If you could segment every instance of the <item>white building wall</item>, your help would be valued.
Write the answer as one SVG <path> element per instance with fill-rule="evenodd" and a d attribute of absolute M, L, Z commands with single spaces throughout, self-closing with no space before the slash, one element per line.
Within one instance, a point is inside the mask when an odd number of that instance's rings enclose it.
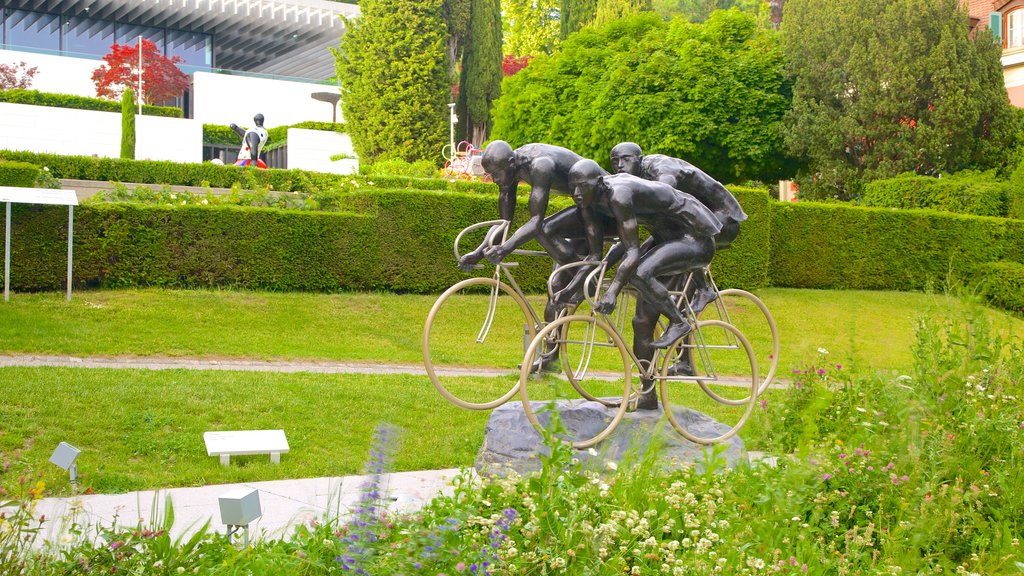
<path fill-rule="evenodd" d="M 289 128 L 287 134 L 288 141 L 287 160 L 288 167 L 314 171 L 342 174 L 358 173 L 358 160 L 354 158 L 331 161 L 330 156 L 340 154 L 355 156 L 351 140 L 347 134 L 341 134 L 334 132 Z"/>
<path fill-rule="evenodd" d="M 339 92 L 336 86 L 244 76 L 197 72 L 193 76 L 193 117 L 203 123 L 226 125 L 233 123 L 243 127 L 252 127 L 255 114 L 264 114 L 266 127 L 296 124 L 305 121 L 332 121 L 332 109 L 337 108 L 337 121 L 342 121 L 340 107 L 312 99 L 311 94 L 318 92 Z"/>
<path fill-rule="evenodd" d="M 121 117 L 119 113 L 0 103 L 0 149 L 18 150 L 69 155 L 99 156 L 116 158 L 120 156 L 121 128 Z M 202 125 L 193 120 L 144 116 L 136 116 L 136 158 L 185 162 L 202 162 Z"/>
<path fill-rule="evenodd" d="M 15 65 L 24 61 L 29 68 L 38 66 L 38 70 L 32 81 L 31 89 L 47 92 L 92 97 L 96 97 L 96 88 L 91 78 L 94 70 L 103 64 L 103 60 L 52 55 L 9 50 L 0 50 L 0 63 Z"/>
<path fill-rule="evenodd" d="M 307 121 L 332 121 L 332 110 L 337 109 L 337 122 L 342 120 L 340 107 L 312 99 L 311 94 L 317 92 L 338 92 L 337 86 L 286 80 L 207 72 L 194 72 L 192 93 L 193 117 L 203 123 L 226 125 L 233 123 L 251 128 L 253 116 L 258 113 L 264 114 L 266 128 Z M 6 50 L 0 50 L 0 62 L 13 65 L 24 62 L 30 67 L 39 67 L 30 89 L 46 92 L 96 97 L 95 85 L 92 80 L 92 72 L 102 64 L 102 60 Z"/>

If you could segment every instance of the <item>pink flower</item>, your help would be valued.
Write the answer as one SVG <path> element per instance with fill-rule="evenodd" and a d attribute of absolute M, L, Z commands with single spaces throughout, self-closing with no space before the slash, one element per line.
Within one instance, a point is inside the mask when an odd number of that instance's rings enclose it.
<path fill-rule="evenodd" d="M 832 475 L 829 473 L 825 473 L 821 475 L 821 479 L 824 480 L 828 480 L 832 478 Z"/>

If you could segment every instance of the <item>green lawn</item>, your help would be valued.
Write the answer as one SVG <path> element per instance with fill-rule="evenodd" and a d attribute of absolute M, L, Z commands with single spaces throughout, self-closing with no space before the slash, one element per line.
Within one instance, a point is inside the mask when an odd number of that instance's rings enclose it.
<path fill-rule="evenodd" d="M 84 356 L 142 356 L 356 361 L 422 364 L 421 341 L 424 320 L 436 296 L 365 293 L 324 294 L 239 292 L 223 290 L 140 290 L 77 291 L 69 304 L 60 293 L 13 294 L 9 302 L 0 306 L 0 353 L 50 354 Z M 781 337 L 781 371 L 815 357 L 818 347 L 828 349 L 833 357 L 869 368 L 899 368 L 909 365 L 914 322 L 921 313 L 961 306 L 957 299 L 920 293 L 781 289 L 771 288 L 756 291 L 777 319 Z M 487 365 L 476 350 L 458 346 L 449 361 L 463 365 Z M 1023 334 L 1024 322 L 993 312 L 998 326 Z M 521 328 L 515 327 L 517 338 L 521 339 Z M 734 320 L 741 327 L 745 320 Z"/>
<path fill-rule="evenodd" d="M 404 432 L 394 470 L 436 469 L 471 465 L 482 441 L 487 412 L 468 412 L 447 404 L 423 376 L 389 376 L 176 370 L 160 371 L 57 368 L 0 368 L 0 486 L 10 490 L 22 475 L 40 474 L 55 493 L 67 493 L 66 474 L 45 462 L 56 443 L 64 439 L 85 450 L 79 461 L 83 486 L 101 493 L 160 487 L 359 473 L 366 459 L 371 431 L 380 422 L 396 423 Z M 435 297 L 370 293 L 325 295 L 147 289 L 141 290 L 79 291 L 70 304 L 59 294 L 15 294 L 9 303 L 0 305 L 0 353 L 117 356 L 146 356 L 330 360 L 422 364 L 420 343 L 423 321 Z M 791 368 L 817 359 L 819 347 L 829 349 L 829 361 L 869 369 L 903 369 L 910 364 L 914 322 L 919 315 L 963 306 L 958 299 L 926 294 L 765 289 L 758 292 L 778 321 L 782 342 L 780 376 L 787 377 Z M 201 436 L 205 430 L 285 428 L 292 450 L 276 467 L 265 456 L 241 458 L 226 469 L 205 453 Z M 510 378 L 461 378 L 452 385 L 459 391 L 484 389 L 483 397 L 497 397 L 515 382 Z M 455 364 L 476 365 L 492 361 L 475 350 L 451 345 L 448 360 Z M 750 447 L 758 447 L 763 423 L 756 413 L 742 434 Z M 997 328 L 1021 335 L 1023 322 L 992 311 Z M 483 306 L 481 296 L 459 304 L 455 318 L 470 317 Z M 531 398 L 545 398 L 545 385 L 531 385 Z M 514 345 L 521 346 L 521 326 L 509 330 Z M 736 324 L 752 321 L 741 309 Z"/>

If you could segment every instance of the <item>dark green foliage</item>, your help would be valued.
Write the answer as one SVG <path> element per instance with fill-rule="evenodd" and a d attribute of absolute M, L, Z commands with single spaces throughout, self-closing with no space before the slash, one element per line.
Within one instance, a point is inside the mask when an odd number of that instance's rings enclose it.
<path fill-rule="evenodd" d="M 357 153 L 362 161 L 373 162 L 380 158 L 401 158 L 410 162 L 423 159 L 437 159 L 448 136 L 448 99 L 451 91 L 446 52 L 448 32 L 443 15 L 443 0 L 425 0 L 414 2 L 395 0 L 365 0 L 360 4 L 361 17 L 346 21 L 346 31 L 335 54 L 337 75 L 342 87 L 342 106 L 347 127 Z"/>
<path fill-rule="evenodd" d="M 624 18 L 601 28 L 586 27 L 566 40 L 561 53 L 534 58 L 526 69 L 505 80 L 495 110 L 493 136 L 517 146 L 533 141 L 561 145 L 607 165 L 610 148 L 622 141 L 635 141 L 648 153 L 661 153 L 688 160 L 725 183 L 747 179 L 774 180 L 784 172 L 786 164 L 782 156 L 781 118 L 789 106 L 788 87 L 783 78 L 783 57 L 775 32 L 758 28 L 752 15 L 735 10 L 718 12 L 704 25 L 694 25 L 677 18 L 668 24 L 653 14 Z"/>
<path fill-rule="evenodd" d="M 970 278 L 978 265 L 1001 260 L 1024 262 L 1024 221 L 950 214 L 926 210 L 897 210 L 802 202 L 798 203 L 775 203 L 772 210 L 770 279 L 774 286 L 806 288 L 916 290 L 945 283 L 949 279 L 960 281 Z"/>
<path fill-rule="evenodd" d="M 1008 102 L 1000 60 L 1001 50 L 986 30 L 971 37 L 959 0 L 791 0 L 786 3 L 781 32 L 791 74 L 795 77 L 792 108 L 786 119 L 785 143 L 790 154 L 809 159 L 799 181 L 802 199 L 851 199 L 859 196 L 863 182 L 909 172 L 921 174 L 952 173 L 968 167 L 986 170 L 1006 163 L 1021 121 Z"/>
<path fill-rule="evenodd" d="M 894 208 L 925 208 L 972 215 L 1005 217 L 1007 213 L 1008 194 L 1010 185 L 1007 181 L 998 179 L 992 174 L 967 171 L 939 178 L 915 175 L 911 173 L 894 178 L 874 181 L 864 185 L 863 203 L 868 206 Z"/>
<path fill-rule="evenodd" d="M 598 0 L 562 0 L 560 11 L 560 35 L 563 40 L 571 34 L 577 31 L 583 27 L 593 22 L 597 7 Z"/>
<path fill-rule="evenodd" d="M 119 102 L 110 100 L 72 95 L 40 92 L 36 90 L 16 89 L 0 90 L 0 102 L 4 102 L 31 105 L 114 112 L 121 112 L 121 106 Z M 179 118 L 184 117 L 181 108 L 174 107 L 143 105 L 143 115 L 152 116 L 159 116 Z"/>
<path fill-rule="evenodd" d="M 1009 218 L 1024 219 L 1024 161 L 1021 161 L 1011 175 L 1009 180 L 1008 201 L 1007 213 Z"/>
<path fill-rule="evenodd" d="M 1020 314 L 1024 314 L 1024 264 L 1017 262 L 993 262 L 977 267 L 977 281 L 980 292 L 992 305 Z"/>
<path fill-rule="evenodd" d="M 502 76 L 502 29 L 500 0 L 476 0 L 473 4 L 468 36 L 463 54 L 458 107 L 460 120 L 459 129 L 462 137 L 479 146 L 488 139 L 491 127 L 491 110 L 493 103 L 500 95 Z"/>
<path fill-rule="evenodd" d="M 122 94 L 121 101 L 121 139 L 120 158 L 125 159 L 134 159 L 136 148 L 136 124 L 135 119 L 136 109 L 134 99 L 134 95 L 131 88 L 126 88 Z"/>
<path fill-rule="evenodd" d="M 27 162 L 13 161 L 0 161 L 0 186 L 25 187 L 33 187 L 40 170 L 39 166 Z"/>

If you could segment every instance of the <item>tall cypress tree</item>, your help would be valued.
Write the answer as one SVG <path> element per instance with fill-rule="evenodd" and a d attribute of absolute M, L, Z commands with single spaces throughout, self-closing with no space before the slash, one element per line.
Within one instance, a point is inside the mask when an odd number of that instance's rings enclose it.
<path fill-rule="evenodd" d="M 479 146 L 487 139 L 491 126 L 491 104 L 499 97 L 502 77 L 502 29 L 500 0 L 476 0 L 471 11 L 469 34 L 463 54 L 458 112 L 460 118 L 459 135 Z"/>
<path fill-rule="evenodd" d="M 445 0 L 443 7 L 445 20 L 448 26 L 448 32 L 447 51 L 449 67 L 449 77 L 453 90 L 459 81 L 459 72 L 458 67 L 463 55 L 464 44 L 470 31 L 471 0 Z"/>
<path fill-rule="evenodd" d="M 448 27 L 444 17 L 444 0 L 419 0 L 415 2 L 400 0 L 364 0 L 360 3 L 361 17 L 345 20 L 347 32 L 343 35 L 338 49 L 333 50 L 341 88 L 344 119 L 355 149 L 362 162 L 372 162 L 378 158 L 400 158 L 410 162 L 424 159 L 437 160 L 448 135 L 448 113 L 447 104 L 451 89 L 447 55 Z"/>
<path fill-rule="evenodd" d="M 596 12 L 598 0 L 562 0 L 560 11 L 561 38 L 565 39 L 568 35 L 593 22 Z"/>
<path fill-rule="evenodd" d="M 131 88 L 126 88 L 122 94 L 121 102 L 122 122 L 122 127 L 120 157 L 124 159 L 134 159 L 136 150 L 136 104 L 134 95 Z"/>

